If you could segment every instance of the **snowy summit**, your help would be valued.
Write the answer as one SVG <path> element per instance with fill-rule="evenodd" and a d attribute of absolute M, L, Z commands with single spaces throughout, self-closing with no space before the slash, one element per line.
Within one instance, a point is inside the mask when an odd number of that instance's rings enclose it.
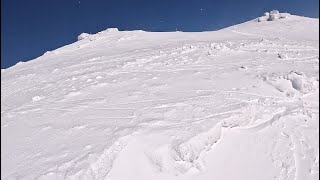
<path fill-rule="evenodd" d="M 95 34 L 82 33 L 76 42 L 47 53 L 29 62 L 22 62 L 10 68 L 1 70 L 1 179 L 61 179 L 158 180 L 297 180 L 318 179 L 319 175 L 319 44 L 319 20 L 271 11 L 263 16 L 253 20 L 217 31 L 203 32 L 166 32 L 120 31 L 114 28 Z"/>

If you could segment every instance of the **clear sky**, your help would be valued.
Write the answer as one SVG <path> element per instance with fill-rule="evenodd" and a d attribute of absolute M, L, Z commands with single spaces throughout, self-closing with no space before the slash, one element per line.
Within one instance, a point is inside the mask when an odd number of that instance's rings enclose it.
<path fill-rule="evenodd" d="M 6 68 L 11 66 L 20 61 L 27 61 L 35 58 L 41 55 L 48 50 L 52 50 L 76 41 L 78 35 L 83 32 L 94 33 L 104 30 L 110 27 L 116 27 L 120 30 L 134 30 L 139 29 L 149 31 L 174 31 L 177 29 L 181 31 L 204 31 L 220 29 L 235 24 L 247 21 L 262 15 L 264 12 L 276 9 L 282 12 L 287 12 L 298 15 L 319 18 L 319 0 L 84 0 L 1 0 L 1 68 Z"/>

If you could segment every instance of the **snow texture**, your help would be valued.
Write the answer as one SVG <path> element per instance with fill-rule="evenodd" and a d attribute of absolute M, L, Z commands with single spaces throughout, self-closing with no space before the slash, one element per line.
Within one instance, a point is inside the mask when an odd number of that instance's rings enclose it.
<path fill-rule="evenodd" d="M 161 32 L 123 31 L 113 28 L 94 34 L 81 34 L 77 42 L 46 53 L 32 61 L 22 62 L 10 68 L 1 70 L 1 179 L 54 179 L 157 180 L 275 180 L 319 180 L 319 38 L 319 20 L 271 11 L 260 18 L 217 31 L 205 32 Z"/>

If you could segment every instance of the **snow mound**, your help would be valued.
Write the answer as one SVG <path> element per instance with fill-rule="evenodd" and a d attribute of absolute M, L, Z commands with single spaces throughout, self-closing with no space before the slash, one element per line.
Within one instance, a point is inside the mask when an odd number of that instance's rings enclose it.
<path fill-rule="evenodd" d="M 99 32 L 96 34 L 102 34 L 106 33 L 110 34 L 111 33 L 115 33 L 119 32 L 118 28 L 106 28 L 108 29 Z"/>
<path fill-rule="evenodd" d="M 78 41 L 89 38 L 91 35 L 91 34 L 86 33 L 82 33 L 78 36 L 77 40 L 78 38 Z"/>
<path fill-rule="evenodd" d="M 107 31 L 105 32 L 119 32 L 118 28 L 109 28 L 105 30 Z"/>
<path fill-rule="evenodd" d="M 265 12 L 264 15 L 264 16 L 258 18 L 258 22 L 269 21 L 275 21 L 279 19 L 283 19 L 288 17 L 291 15 L 288 13 L 281 13 L 277 10 L 273 10 L 269 12 Z"/>
<path fill-rule="evenodd" d="M 87 39 L 95 35 L 91 34 L 85 33 L 82 33 L 78 36 L 77 40 L 78 38 L 78 41 L 85 39 Z M 112 33 L 119 32 L 118 28 L 109 28 L 105 30 L 97 33 L 98 34 L 108 33 Z"/>

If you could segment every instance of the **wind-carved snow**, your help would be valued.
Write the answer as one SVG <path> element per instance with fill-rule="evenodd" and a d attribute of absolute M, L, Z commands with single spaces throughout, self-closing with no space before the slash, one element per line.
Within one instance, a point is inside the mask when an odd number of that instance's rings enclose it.
<path fill-rule="evenodd" d="M 1 70 L 1 111 L 2 179 L 193 179 L 267 179 L 293 180 L 308 179 L 317 179 L 319 175 L 319 100 L 319 57 L 318 20 L 291 15 L 272 11 L 264 17 L 218 31 L 193 33 L 175 32 L 162 33 L 138 31 L 120 31 L 114 27 L 95 34 L 82 34 L 78 37 L 79 41 L 48 53 L 32 61 L 20 63 L 8 69 Z M 273 20 L 267 20 L 272 16 Z"/>

